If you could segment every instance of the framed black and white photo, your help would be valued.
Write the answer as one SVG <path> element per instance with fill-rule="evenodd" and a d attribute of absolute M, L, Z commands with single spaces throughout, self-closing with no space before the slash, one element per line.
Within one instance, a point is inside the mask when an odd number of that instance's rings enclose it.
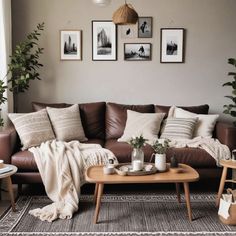
<path fill-rule="evenodd" d="M 152 17 L 139 17 L 138 22 L 138 38 L 152 38 Z"/>
<path fill-rule="evenodd" d="M 161 44 L 160 51 L 161 49 L 160 58 L 160 62 L 163 63 L 183 63 L 184 61 L 184 29 L 182 28 L 162 28 L 161 31 Z"/>
<path fill-rule="evenodd" d="M 121 28 L 121 38 L 124 39 L 132 39 L 137 38 L 137 25 L 122 25 Z"/>
<path fill-rule="evenodd" d="M 82 31 L 80 30 L 61 30 L 60 33 L 60 59 L 63 60 L 82 60 Z"/>
<path fill-rule="evenodd" d="M 129 61 L 147 61 L 151 60 L 151 44 L 149 43 L 125 43 L 124 46 L 124 60 Z"/>
<path fill-rule="evenodd" d="M 117 60 L 117 29 L 115 24 L 111 21 L 92 21 L 92 60 L 99 61 L 112 61 Z"/>

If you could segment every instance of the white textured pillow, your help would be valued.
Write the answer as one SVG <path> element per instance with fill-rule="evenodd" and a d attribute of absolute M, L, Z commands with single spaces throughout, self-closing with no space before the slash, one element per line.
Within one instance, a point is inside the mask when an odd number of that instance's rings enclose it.
<path fill-rule="evenodd" d="M 47 113 L 46 109 L 44 109 L 37 112 L 29 113 L 11 113 L 8 115 L 10 119 L 14 125 L 19 136 L 22 144 L 23 145 L 22 150 L 25 150 L 31 147 L 37 146 L 41 144 L 41 143 L 50 140 L 55 139 L 55 138 Z"/>
<path fill-rule="evenodd" d="M 165 115 L 164 113 L 141 113 L 130 110 L 127 110 L 127 119 L 125 129 L 123 134 L 121 138 L 118 139 L 119 142 L 127 142 L 134 136 L 138 136 L 142 134 L 144 138 L 148 139 L 150 143 L 150 141 L 155 140 L 158 136 L 158 135 L 160 128 L 161 123 Z"/>
<path fill-rule="evenodd" d="M 203 114 L 199 114 L 193 113 L 177 107 L 171 107 L 170 112 L 167 117 L 186 118 L 197 117 L 198 119 L 194 132 L 193 137 L 199 137 L 197 136 L 206 137 L 212 137 L 212 135 L 216 122 L 219 117 L 219 115 L 211 114 L 207 115 Z"/>
<path fill-rule="evenodd" d="M 163 131 L 160 138 L 163 139 L 177 140 L 182 139 L 192 139 L 194 129 L 198 118 L 167 118 L 166 121 Z"/>
<path fill-rule="evenodd" d="M 82 141 L 87 141 L 82 124 L 80 116 L 80 113 L 78 104 L 76 104 L 66 108 L 56 108 L 48 107 L 46 108 L 50 118 L 56 137 L 58 140 L 65 141 L 77 140 Z"/>

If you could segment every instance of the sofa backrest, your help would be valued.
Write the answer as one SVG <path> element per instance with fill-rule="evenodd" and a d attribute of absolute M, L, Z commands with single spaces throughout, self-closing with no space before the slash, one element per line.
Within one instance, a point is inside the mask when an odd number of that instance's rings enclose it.
<path fill-rule="evenodd" d="M 123 134 L 125 128 L 127 117 L 127 109 L 143 113 L 154 113 L 154 105 L 151 104 L 147 105 L 128 105 L 112 103 L 107 103 L 106 110 L 106 139 L 115 139 L 120 138 Z"/>
<path fill-rule="evenodd" d="M 105 119 L 106 103 L 104 102 L 98 102 L 94 103 L 87 103 L 79 104 L 81 119 L 85 134 L 88 139 L 95 138 L 101 139 L 105 139 Z M 38 111 L 47 107 L 63 108 L 71 106 L 73 104 L 60 103 L 56 103 L 52 104 L 33 102 L 32 105 L 33 111 Z"/>

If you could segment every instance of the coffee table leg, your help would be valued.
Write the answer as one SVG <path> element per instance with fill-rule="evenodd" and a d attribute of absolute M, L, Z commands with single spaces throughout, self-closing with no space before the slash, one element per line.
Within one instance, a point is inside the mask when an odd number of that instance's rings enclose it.
<path fill-rule="evenodd" d="M 224 189 L 225 182 L 227 175 L 227 170 L 228 168 L 224 166 L 222 173 L 220 184 L 217 197 L 216 204 L 217 208 L 219 205 L 220 199 Z"/>
<path fill-rule="evenodd" d="M 183 183 L 184 187 L 185 197 L 187 208 L 189 220 L 192 221 L 192 213 L 190 201 L 190 196 L 189 187 L 189 183 L 185 182 Z"/>
<path fill-rule="evenodd" d="M 94 197 L 93 201 L 95 204 L 97 200 L 98 188 L 98 183 L 96 183 L 95 186 Z"/>
<path fill-rule="evenodd" d="M 10 175 L 9 177 L 6 177 L 7 185 L 8 190 L 11 202 L 13 212 L 14 210 L 15 212 L 15 204 L 13 190 L 12 183 Z"/>
<path fill-rule="evenodd" d="M 96 224 L 98 219 L 99 212 L 101 203 L 101 199 L 103 192 L 104 185 L 103 183 L 99 183 L 98 186 L 98 191 L 96 205 L 95 213 L 94 218 L 94 224 Z"/>
<path fill-rule="evenodd" d="M 181 203 L 180 190 L 180 184 L 179 183 L 175 183 L 176 189 L 176 191 L 178 203 Z"/>

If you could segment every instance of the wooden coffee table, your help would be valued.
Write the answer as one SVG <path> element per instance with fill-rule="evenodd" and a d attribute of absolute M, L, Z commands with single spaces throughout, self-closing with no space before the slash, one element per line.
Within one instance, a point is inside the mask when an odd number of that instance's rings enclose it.
<path fill-rule="evenodd" d="M 194 182 L 199 180 L 199 175 L 196 170 L 195 170 L 189 166 L 184 164 L 180 164 L 183 171 L 180 173 L 173 173 L 169 171 L 161 173 L 151 174 L 153 175 L 137 176 L 122 176 L 117 174 L 109 175 L 105 175 L 103 172 L 103 166 L 92 166 L 87 169 L 86 174 L 86 181 L 90 183 L 94 183 L 96 184 L 94 196 L 94 200 L 96 203 L 96 207 L 94 217 L 94 222 L 96 225 L 98 218 L 101 202 L 101 198 L 103 193 L 104 184 L 125 184 L 136 183 L 134 184 L 141 183 L 175 183 L 176 187 L 177 197 L 179 203 L 180 201 L 180 184 L 183 183 L 188 214 L 189 220 L 192 221 L 192 214 L 190 200 L 189 183 Z"/>

